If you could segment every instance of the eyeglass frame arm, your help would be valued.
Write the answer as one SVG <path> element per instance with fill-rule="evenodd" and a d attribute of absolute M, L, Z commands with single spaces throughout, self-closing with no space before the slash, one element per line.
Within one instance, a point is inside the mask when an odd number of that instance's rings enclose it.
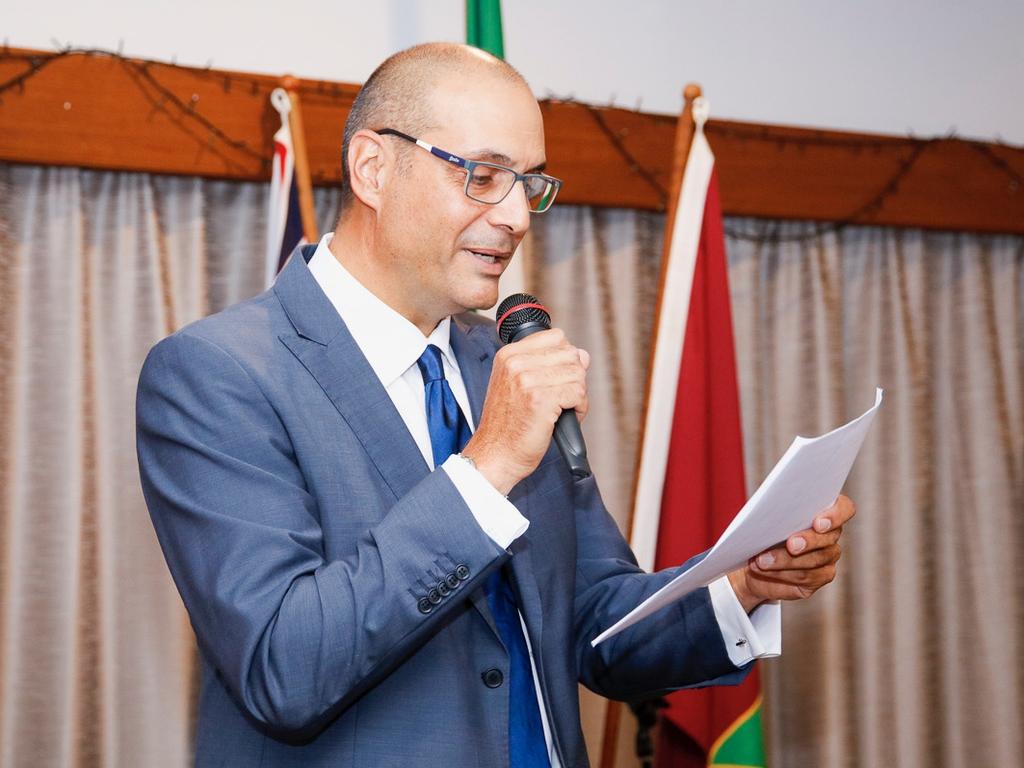
<path fill-rule="evenodd" d="M 538 173 L 519 174 L 516 170 L 499 164 L 481 161 L 468 160 L 439 148 L 427 142 L 391 128 L 383 128 L 374 131 L 380 135 L 392 135 L 415 144 L 446 162 L 461 168 L 467 172 L 467 178 L 464 192 L 471 199 L 484 204 L 494 205 L 499 204 L 506 198 L 518 182 L 525 182 L 526 177 L 542 177 L 555 187 L 555 197 L 560 189 L 562 181 L 546 174 Z M 502 198 L 494 203 L 479 200 L 469 195 L 468 189 L 470 176 L 475 166 L 482 166 L 502 169 L 514 174 L 515 178 L 509 189 Z"/>

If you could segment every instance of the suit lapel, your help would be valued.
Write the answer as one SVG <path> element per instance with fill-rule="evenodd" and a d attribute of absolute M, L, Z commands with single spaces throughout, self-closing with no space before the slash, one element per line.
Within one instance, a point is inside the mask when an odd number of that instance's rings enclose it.
<path fill-rule="evenodd" d="M 430 472 L 421 453 L 387 393 L 338 314 L 309 271 L 307 263 L 316 246 L 307 246 L 294 254 L 273 287 L 295 330 L 295 334 L 282 334 L 280 338 L 316 380 L 357 437 L 397 500 L 405 495 Z"/>
<path fill-rule="evenodd" d="M 487 326 L 472 323 L 462 316 L 453 316 L 450 326 L 450 342 L 457 361 L 469 399 L 474 425 L 479 426 L 483 403 L 490 377 L 493 361 L 493 347 L 488 341 Z"/>
<path fill-rule="evenodd" d="M 542 646 L 543 610 L 532 561 L 530 542 L 530 530 L 515 541 L 510 548 L 512 552 L 511 567 L 519 602 L 519 607 L 525 620 L 533 655 L 540 671 L 542 658 L 541 653 Z"/>
<path fill-rule="evenodd" d="M 473 424 L 479 426 L 482 408 L 493 361 L 493 354 L 490 348 L 483 343 L 480 327 L 461 317 L 453 317 L 450 326 L 450 342 L 459 366 L 469 401 Z M 501 639 L 488 606 L 484 590 L 480 588 L 471 594 L 471 602 L 496 637 Z"/>

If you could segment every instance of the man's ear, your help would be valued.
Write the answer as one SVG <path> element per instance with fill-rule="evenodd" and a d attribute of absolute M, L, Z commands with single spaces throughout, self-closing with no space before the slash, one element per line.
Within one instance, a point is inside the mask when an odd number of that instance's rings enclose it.
<path fill-rule="evenodd" d="M 389 149 L 380 135 L 372 131 L 364 129 L 355 133 L 350 141 L 347 160 L 350 171 L 350 181 L 353 194 L 365 205 L 375 211 L 379 212 L 384 183 L 387 176 L 387 167 L 391 158 Z"/>

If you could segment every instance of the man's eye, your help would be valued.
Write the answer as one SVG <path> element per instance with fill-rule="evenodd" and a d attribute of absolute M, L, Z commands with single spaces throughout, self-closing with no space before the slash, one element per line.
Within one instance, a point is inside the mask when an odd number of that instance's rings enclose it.
<path fill-rule="evenodd" d="M 494 184 L 496 173 L 491 169 L 476 169 L 471 176 L 471 184 L 475 187 L 481 188 L 488 187 Z"/>

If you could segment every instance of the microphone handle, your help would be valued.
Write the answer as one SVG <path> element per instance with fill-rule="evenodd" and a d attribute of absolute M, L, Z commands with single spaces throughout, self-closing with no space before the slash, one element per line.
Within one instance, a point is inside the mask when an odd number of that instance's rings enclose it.
<path fill-rule="evenodd" d="M 553 438 L 574 479 L 583 479 L 590 477 L 592 473 L 587 456 L 587 451 L 578 418 L 574 410 L 568 409 L 563 409 L 554 426 Z M 514 343 L 525 337 L 549 328 L 539 323 L 527 323 L 518 329 L 509 342 Z"/>
<path fill-rule="evenodd" d="M 585 479 L 592 474 L 588 459 L 586 446 L 582 435 L 580 423 L 574 410 L 565 409 L 556 421 L 554 432 L 554 440 L 573 477 L 577 479 Z"/>

